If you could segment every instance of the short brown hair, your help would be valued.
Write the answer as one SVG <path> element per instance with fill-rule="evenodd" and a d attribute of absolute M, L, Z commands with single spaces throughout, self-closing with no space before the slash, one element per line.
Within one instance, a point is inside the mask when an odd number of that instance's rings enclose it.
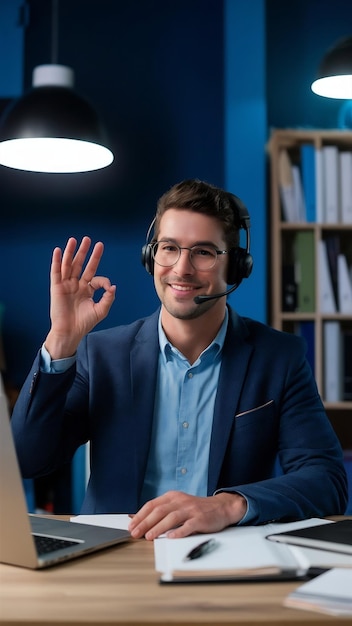
<path fill-rule="evenodd" d="M 235 247 L 239 246 L 239 230 L 241 227 L 240 220 L 235 197 L 230 193 L 209 183 L 195 179 L 188 179 L 174 185 L 167 192 L 162 195 L 157 204 L 157 208 L 154 227 L 154 240 L 156 239 L 159 231 L 161 216 L 169 209 L 188 210 L 204 214 L 215 218 L 221 223 L 223 227 L 226 244 L 229 250 Z"/>

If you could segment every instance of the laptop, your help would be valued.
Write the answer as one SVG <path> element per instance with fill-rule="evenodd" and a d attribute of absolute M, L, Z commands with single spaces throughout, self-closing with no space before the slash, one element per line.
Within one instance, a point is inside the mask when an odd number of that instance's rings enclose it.
<path fill-rule="evenodd" d="M 130 540 L 130 534 L 127 530 L 108 528 L 60 520 L 28 514 L 26 499 L 14 444 L 10 423 L 7 399 L 2 388 L 2 382 L 0 377 L 0 563 L 4 563 L 32 569 L 37 569 L 55 565 L 86 554 Z"/>

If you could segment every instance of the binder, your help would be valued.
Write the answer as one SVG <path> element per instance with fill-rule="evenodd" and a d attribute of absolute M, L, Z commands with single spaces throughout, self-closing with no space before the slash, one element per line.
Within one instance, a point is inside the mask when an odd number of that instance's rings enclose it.
<path fill-rule="evenodd" d="M 287 222 L 294 222 L 298 221 L 297 207 L 296 198 L 293 179 L 292 164 L 287 150 L 282 149 L 279 154 L 278 163 L 279 185 L 282 208 L 283 219 Z"/>
<path fill-rule="evenodd" d="M 301 173 L 300 169 L 298 165 L 292 165 L 292 175 L 294 191 L 294 196 L 296 208 L 295 211 L 297 217 L 297 221 L 302 222 L 306 222 L 306 209 L 305 198 L 303 190 L 302 182 Z"/>
<path fill-rule="evenodd" d="M 340 313 L 348 314 L 352 313 L 352 284 L 350 276 L 346 258 L 344 254 L 339 254 L 337 258 L 337 267 L 338 289 L 338 308 Z"/>
<path fill-rule="evenodd" d="M 342 337 L 339 321 L 326 321 L 323 325 L 324 349 L 324 362 L 323 366 L 324 378 L 324 400 L 327 402 L 338 402 L 342 401 L 343 395 L 343 367 L 342 344 Z"/>
<path fill-rule="evenodd" d="M 345 151 L 340 153 L 340 190 L 341 212 L 341 221 L 345 224 L 352 224 L 352 151 Z"/>
<path fill-rule="evenodd" d="M 333 290 L 331 277 L 329 267 L 326 245 L 325 240 L 318 240 L 318 256 L 319 278 L 319 309 L 321 313 L 336 313 L 336 307 Z"/>
<path fill-rule="evenodd" d="M 314 242 L 314 235 L 313 231 L 297 231 L 295 239 L 295 262 L 298 306 L 297 309 L 300 312 L 314 312 L 315 308 L 315 265 Z"/>
<path fill-rule="evenodd" d="M 336 146 L 323 146 L 324 178 L 325 204 L 324 222 L 328 223 L 336 223 L 340 221 L 339 200 L 339 153 Z"/>
<path fill-rule="evenodd" d="M 302 182 L 305 200 L 306 216 L 306 221 L 315 223 L 316 219 L 316 161 L 314 144 L 309 143 L 305 143 L 301 145 L 301 160 Z"/>
<path fill-rule="evenodd" d="M 295 281 L 295 268 L 293 263 L 289 264 L 283 264 L 282 271 L 282 311 L 297 311 L 297 285 Z"/>
<path fill-rule="evenodd" d="M 340 252 L 340 239 L 339 235 L 329 234 L 325 236 L 325 242 L 327 254 L 329 270 L 332 286 L 336 311 L 338 310 L 338 256 Z"/>
<path fill-rule="evenodd" d="M 343 380 L 342 384 L 343 388 L 343 395 L 342 399 L 345 401 L 352 401 L 352 357 L 351 359 L 352 351 L 352 331 L 345 329 L 342 333 L 343 355 Z M 351 490 L 352 488 L 352 478 L 351 480 Z"/>
<path fill-rule="evenodd" d="M 324 219 L 325 211 L 325 197 L 324 182 L 323 159 L 323 153 L 321 148 L 315 148 L 315 176 L 316 198 L 316 223 L 323 223 Z"/>

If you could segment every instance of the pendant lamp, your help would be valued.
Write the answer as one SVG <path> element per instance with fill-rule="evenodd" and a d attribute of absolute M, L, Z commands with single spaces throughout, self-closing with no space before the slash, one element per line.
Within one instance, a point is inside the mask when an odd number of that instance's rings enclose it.
<path fill-rule="evenodd" d="M 107 145 L 107 140 L 104 128 L 96 112 L 88 102 L 74 91 L 74 73 L 72 68 L 54 63 L 34 67 L 32 89 L 9 106 L 0 122 L 0 164 L 12 168 L 37 172 L 66 173 L 91 171 L 103 168 L 111 164 L 114 158 L 113 154 Z M 54 4 L 53 39 L 57 29 L 57 0 Z"/>
<path fill-rule="evenodd" d="M 339 99 L 352 99 L 352 37 L 347 37 L 340 40 L 331 48 L 327 52 L 322 60 L 318 70 L 316 80 L 312 83 L 311 88 L 314 93 L 321 96 Z"/>

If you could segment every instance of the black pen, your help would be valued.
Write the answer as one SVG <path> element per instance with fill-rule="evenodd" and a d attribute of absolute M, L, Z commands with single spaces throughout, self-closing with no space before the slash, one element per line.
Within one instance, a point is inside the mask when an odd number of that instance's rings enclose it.
<path fill-rule="evenodd" d="M 213 538 L 208 540 L 207 540 L 198 545 L 194 548 L 185 556 L 184 560 L 193 560 L 198 558 L 212 551 L 219 545 L 217 541 Z"/>

